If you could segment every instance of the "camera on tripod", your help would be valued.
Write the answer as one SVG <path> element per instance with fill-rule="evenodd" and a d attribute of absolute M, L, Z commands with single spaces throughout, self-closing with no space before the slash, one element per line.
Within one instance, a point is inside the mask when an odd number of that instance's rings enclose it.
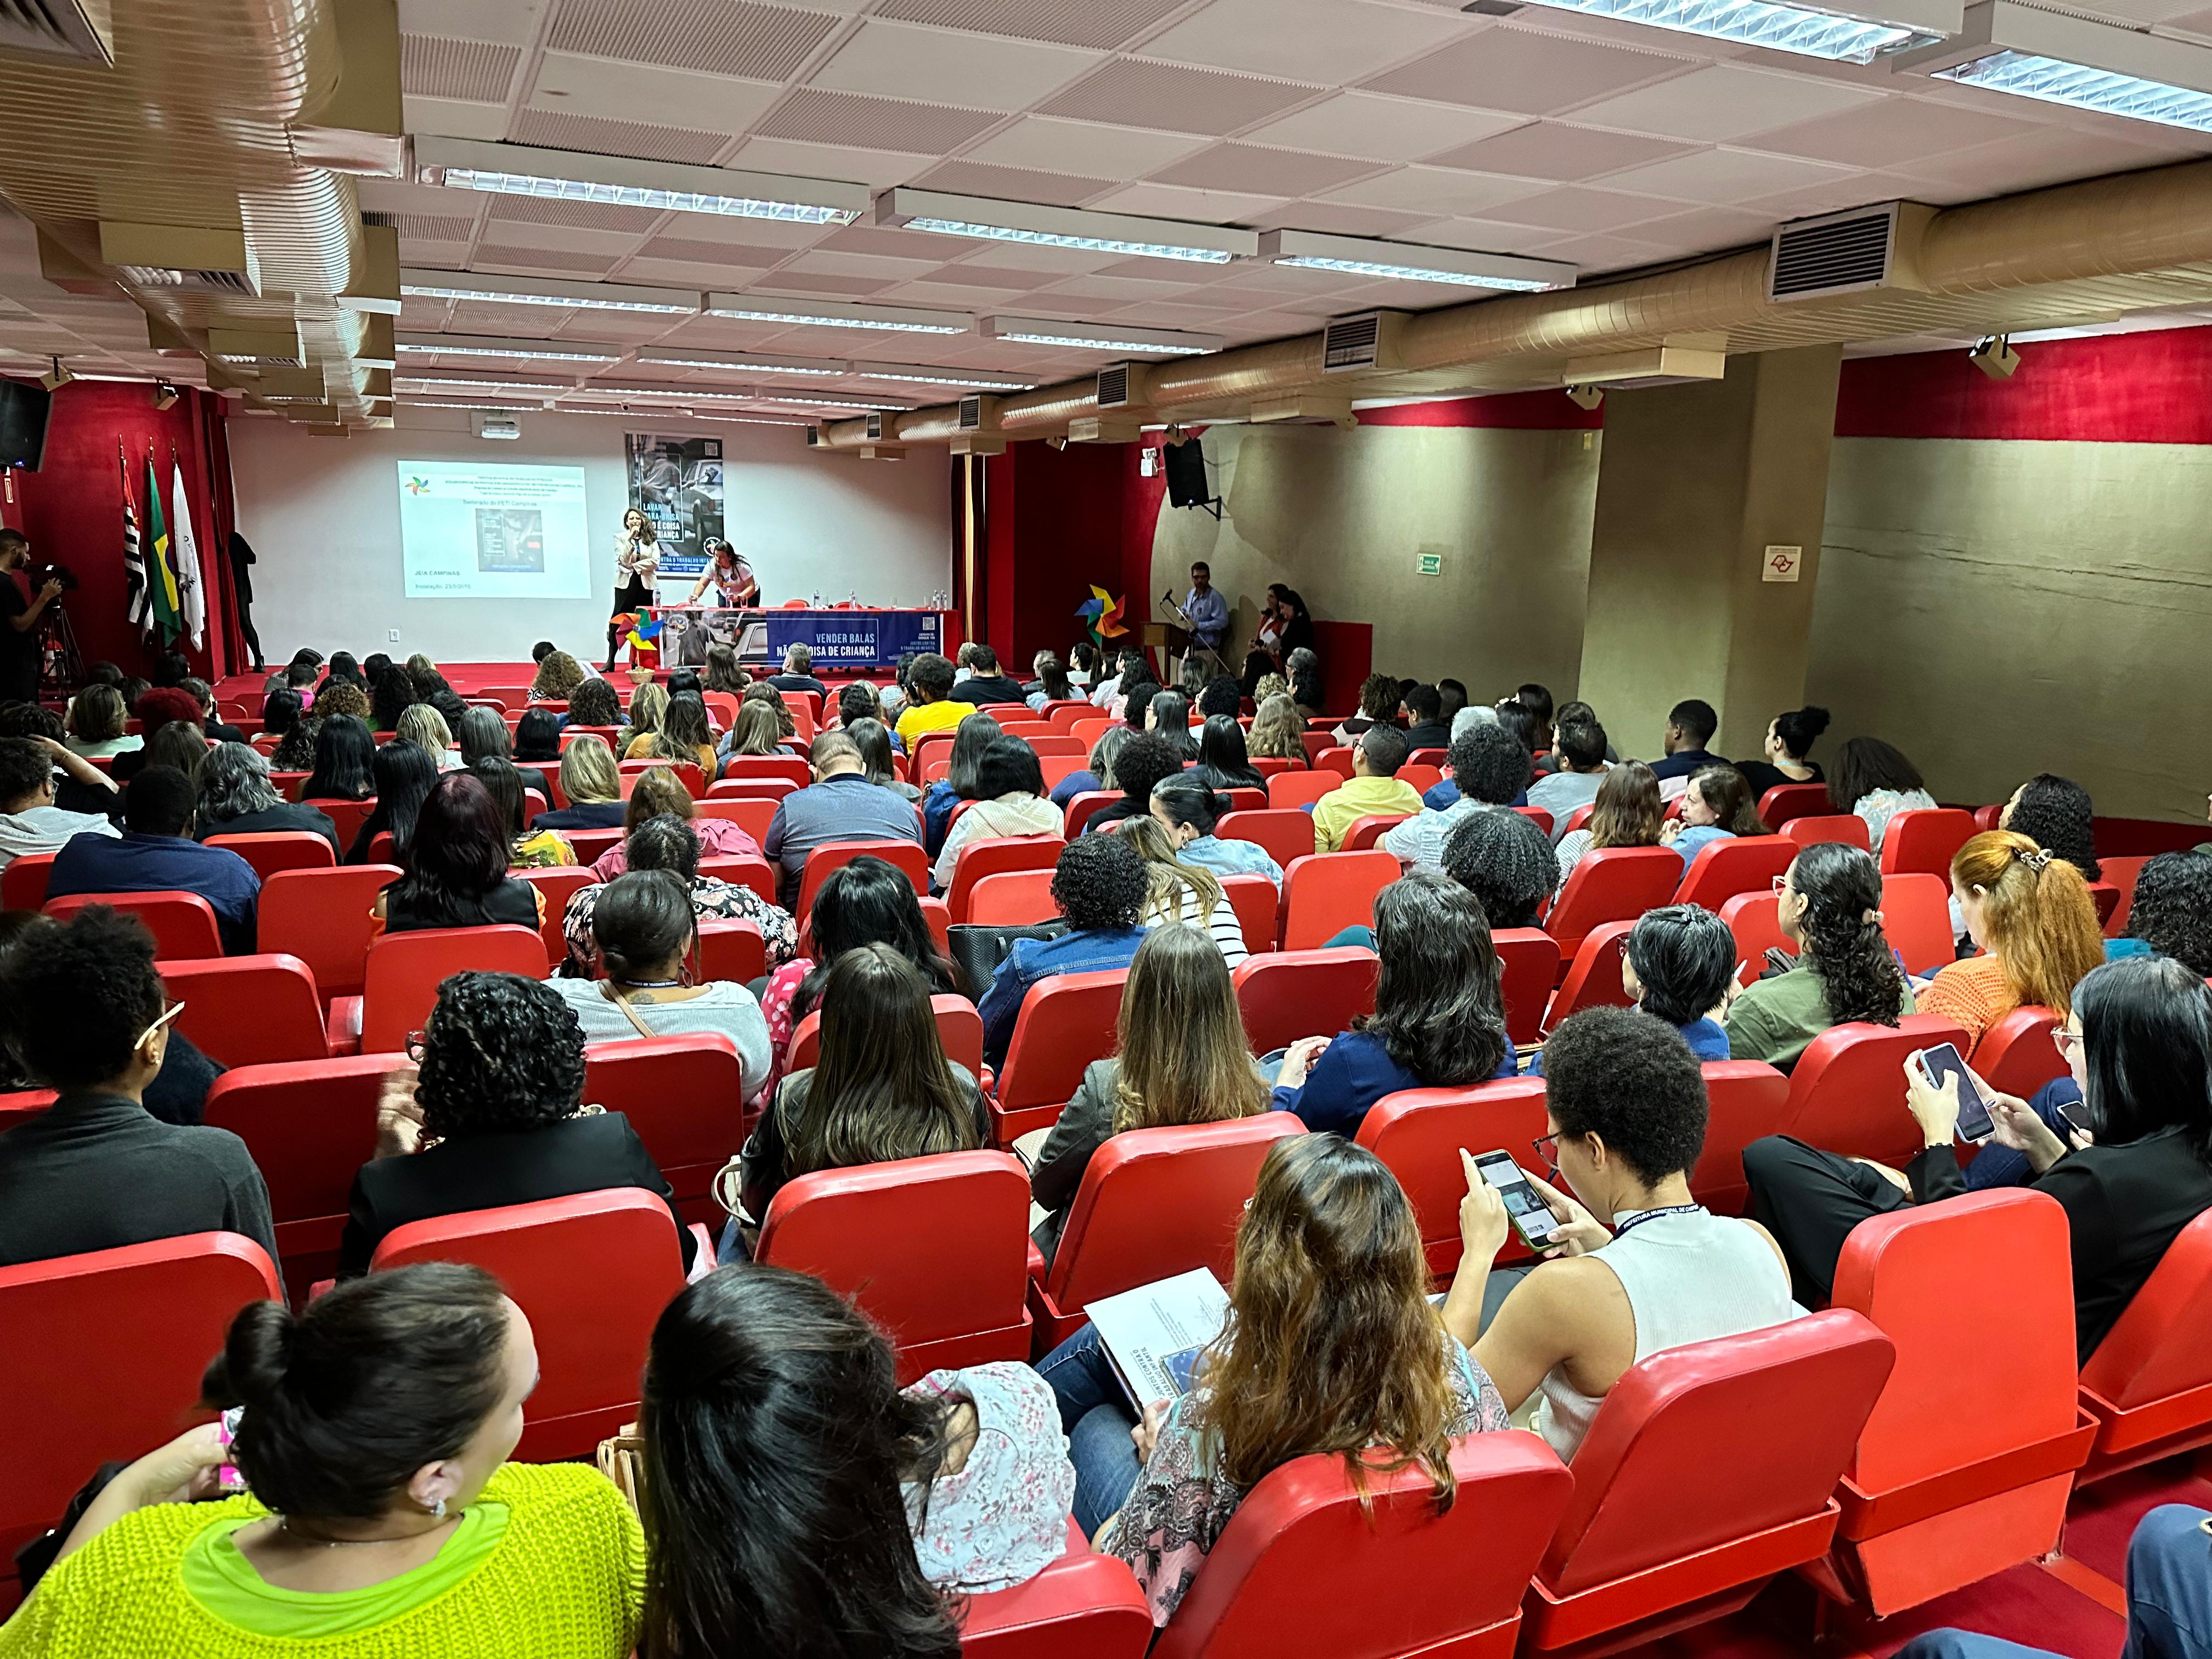
<path fill-rule="evenodd" d="M 80 585 L 71 568 L 65 565 L 56 563 L 27 565 L 26 573 L 30 588 L 34 594 L 50 580 L 58 582 L 64 593 L 76 591 Z"/>

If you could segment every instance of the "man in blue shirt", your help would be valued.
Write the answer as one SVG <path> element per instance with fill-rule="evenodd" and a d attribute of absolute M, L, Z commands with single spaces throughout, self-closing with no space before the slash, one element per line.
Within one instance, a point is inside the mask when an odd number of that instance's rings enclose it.
<path fill-rule="evenodd" d="M 824 733 L 814 740 L 808 757 L 815 782 L 783 798 L 776 806 L 763 844 L 764 856 L 778 866 L 778 901 L 786 908 L 794 910 L 808 854 L 817 847 L 840 842 L 901 841 L 921 844 L 921 826 L 913 805 L 893 791 L 869 781 L 858 749 L 851 738 L 840 732 Z"/>
<path fill-rule="evenodd" d="M 1665 757 L 1650 763 L 1653 775 L 1663 783 L 1669 779 L 1686 779 L 1705 766 L 1728 763 L 1706 748 L 1717 728 L 1717 714 L 1711 704 L 1700 699 L 1688 699 L 1677 703 L 1670 711 L 1664 736 Z"/>
<path fill-rule="evenodd" d="M 1137 922 L 1148 893 L 1147 872 L 1135 849 L 1119 835 L 1109 832 L 1079 836 L 1059 857 L 1051 886 L 1052 896 L 1071 931 L 1048 940 L 1021 939 L 1001 963 L 978 1009 L 984 1026 L 984 1060 L 994 1068 L 1003 1065 L 1025 995 L 1033 985 L 1054 975 L 1127 969 L 1145 933 Z"/>
<path fill-rule="evenodd" d="M 125 833 L 118 839 L 87 835 L 73 837 L 56 854 L 48 884 L 49 897 L 174 890 L 198 893 L 213 907 L 226 954 L 251 954 L 255 949 L 259 878 L 242 858 L 227 849 L 203 845 L 188 838 L 197 801 L 192 781 L 173 767 L 149 766 L 130 781 L 125 794 Z"/>
<path fill-rule="evenodd" d="M 1211 586 L 1209 566 L 1203 562 L 1191 566 L 1191 586 L 1182 607 L 1189 622 L 1192 638 L 1191 653 L 1206 653 L 1218 654 L 1226 636 L 1230 617 L 1226 598 Z"/>

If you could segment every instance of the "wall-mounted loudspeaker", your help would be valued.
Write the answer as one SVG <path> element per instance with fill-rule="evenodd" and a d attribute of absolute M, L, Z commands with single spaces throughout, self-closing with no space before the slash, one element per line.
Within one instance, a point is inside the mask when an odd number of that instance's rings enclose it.
<path fill-rule="evenodd" d="M 1206 475 L 1206 465 L 1199 437 L 1193 436 L 1178 442 L 1165 443 L 1163 447 L 1169 501 L 1177 507 L 1203 507 L 1214 499 Z"/>

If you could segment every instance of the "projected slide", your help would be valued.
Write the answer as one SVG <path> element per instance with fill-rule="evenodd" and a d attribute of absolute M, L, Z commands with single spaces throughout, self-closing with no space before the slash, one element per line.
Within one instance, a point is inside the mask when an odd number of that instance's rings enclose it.
<path fill-rule="evenodd" d="M 402 460 L 397 465 L 406 598 L 577 599 L 591 595 L 584 471 L 580 466 Z"/>

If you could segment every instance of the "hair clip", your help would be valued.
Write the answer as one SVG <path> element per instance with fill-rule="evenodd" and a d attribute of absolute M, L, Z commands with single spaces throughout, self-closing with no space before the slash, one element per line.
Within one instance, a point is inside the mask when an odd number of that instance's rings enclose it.
<path fill-rule="evenodd" d="M 2032 851 L 2015 854 L 2018 860 L 2039 874 L 2045 869 L 2051 861 L 2052 855 L 2048 850 L 2039 848 Z"/>

